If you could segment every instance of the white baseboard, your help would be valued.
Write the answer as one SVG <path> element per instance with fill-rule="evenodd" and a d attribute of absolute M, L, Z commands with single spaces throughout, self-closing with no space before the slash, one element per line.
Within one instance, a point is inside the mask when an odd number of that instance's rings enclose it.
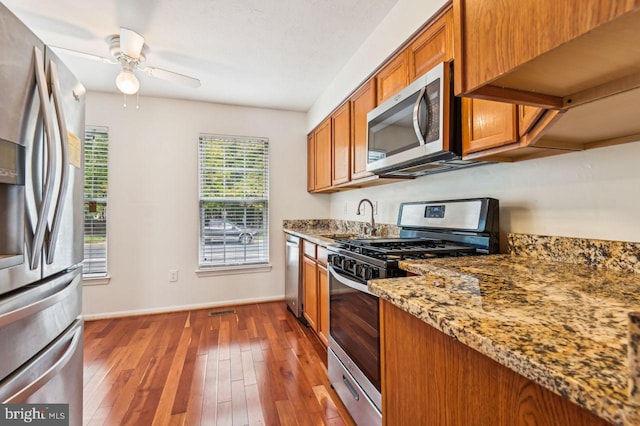
<path fill-rule="evenodd" d="M 272 297 L 249 299 L 240 299 L 217 302 L 213 302 L 197 304 L 173 306 L 157 308 L 153 308 L 134 310 L 110 312 L 94 314 L 83 314 L 84 319 L 87 321 L 103 319 L 110 319 L 123 317 L 156 314 L 201 309 L 248 304 L 255 303 L 260 303 L 278 301 L 284 301 L 284 296 L 274 296 Z"/>

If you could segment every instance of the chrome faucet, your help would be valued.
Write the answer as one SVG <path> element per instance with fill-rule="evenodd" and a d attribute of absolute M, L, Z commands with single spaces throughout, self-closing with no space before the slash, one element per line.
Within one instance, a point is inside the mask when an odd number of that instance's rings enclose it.
<path fill-rule="evenodd" d="M 370 200 L 365 198 L 365 199 L 360 200 L 359 204 L 358 205 L 356 214 L 361 216 L 361 207 L 364 202 L 368 203 L 370 205 L 371 209 L 371 221 L 365 225 L 365 233 L 368 235 L 374 235 L 375 231 L 374 208 L 373 204 Z"/>

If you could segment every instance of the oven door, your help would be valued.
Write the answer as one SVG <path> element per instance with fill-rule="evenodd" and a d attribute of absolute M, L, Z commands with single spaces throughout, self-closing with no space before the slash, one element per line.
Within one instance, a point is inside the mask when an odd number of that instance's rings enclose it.
<path fill-rule="evenodd" d="M 378 297 L 367 290 L 366 284 L 340 274 L 333 266 L 329 265 L 329 289 L 330 293 L 329 308 L 329 346 L 333 353 L 380 412 L 381 408 L 381 397 L 380 393 L 381 385 L 380 360 L 379 308 Z M 345 377 L 343 381 L 351 394 L 358 393 L 356 388 L 347 382 L 349 378 Z M 329 371 L 330 377 L 333 371 Z"/>

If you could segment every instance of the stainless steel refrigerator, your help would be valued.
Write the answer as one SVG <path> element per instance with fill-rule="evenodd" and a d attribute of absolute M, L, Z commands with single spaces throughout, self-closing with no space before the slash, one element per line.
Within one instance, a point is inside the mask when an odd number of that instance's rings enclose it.
<path fill-rule="evenodd" d="M 82 425 L 82 381 L 83 321 L 81 315 L 81 263 L 83 259 L 83 177 L 84 101 L 85 89 L 49 48 L 0 3 L 0 123 L 0 403 L 68 403 L 70 425 Z"/>

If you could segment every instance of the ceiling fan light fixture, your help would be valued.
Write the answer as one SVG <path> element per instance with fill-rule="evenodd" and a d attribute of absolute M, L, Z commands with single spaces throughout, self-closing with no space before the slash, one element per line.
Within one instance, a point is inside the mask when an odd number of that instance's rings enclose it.
<path fill-rule="evenodd" d="M 139 90 L 140 84 L 138 80 L 133 71 L 129 70 L 122 70 L 118 75 L 116 79 L 116 85 L 119 90 L 123 93 L 129 95 L 135 94 Z"/>

